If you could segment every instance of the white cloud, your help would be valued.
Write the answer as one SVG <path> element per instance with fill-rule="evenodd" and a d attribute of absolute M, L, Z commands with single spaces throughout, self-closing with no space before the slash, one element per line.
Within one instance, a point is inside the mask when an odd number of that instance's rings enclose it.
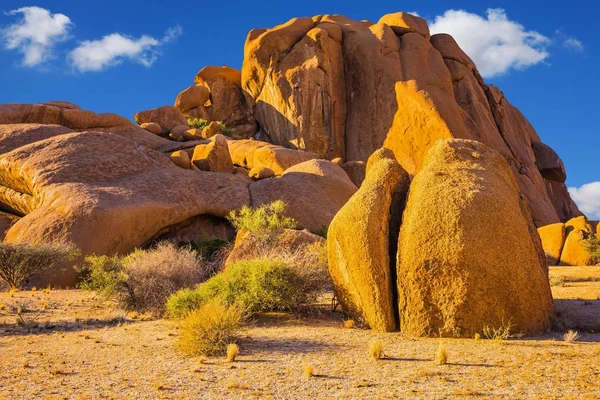
<path fill-rule="evenodd" d="M 571 196 L 582 212 L 592 219 L 600 219 L 600 181 L 596 181 L 586 184 L 585 184 L 578 188 L 574 187 L 569 187 L 568 189 Z"/>
<path fill-rule="evenodd" d="M 22 15 L 22 18 L 14 24 L 4 27 L 0 29 L 0 40 L 5 48 L 11 50 L 17 50 L 23 54 L 23 65 L 31 67 L 38 65 L 54 57 L 53 51 L 56 44 L 63 41 L 67 40 L 69 36 L 69 32 L 73 25 L 69 17 L 63 14 L 53 14 L 48 10 L 38 7 L 23 7 L 6 13 L 11 16 L 18 15 Z"/>
<path fill-rule="evenodd" d="M 581 52 L 584 50 L 584 46 L 582 42 L 573 37 L 569 37 L 564 40 L 563 44 L 565 48 L 579 52 Z"/>
<path fill-rule="evenodd" d="M 549 55 L 546 49 L 552 41 L 545 36 L 535 31 L 528 31 L 519 23 L 509 20 L 503 9 L 487 9 L 487 18 L 461 10 L 448 10 L 442 16 L 437 16 L 433 22 L 429 22 L 431 33 L 447 33 L 452 35 L 460 46 L 473 59 L 483 77 L 491 77 L 503 74 L 512 69 L 524 69 L 544 61 Z"/>
<path fill-rule="evenodd" d="M 121 64 L 124 60 L 128 60 L 139 63 L 149 68 L 156 60 L 159 54 L 160 47 L 165 44 L 174 40 L 181 35 L 182 31 L 181 27 L 176 27 L 168 29 L 165 35 L 162 39 L 157 39 L 148 35 L 144 35 L 137 39 L 117 33 L 115 33 L 105 36 L 100 40 L 84 41 L 76 48 L 70 52 L 69 57 L 71 63 L 74 68 L 81 72 L 92 71 L 99 71 L 111 66 Z"/>

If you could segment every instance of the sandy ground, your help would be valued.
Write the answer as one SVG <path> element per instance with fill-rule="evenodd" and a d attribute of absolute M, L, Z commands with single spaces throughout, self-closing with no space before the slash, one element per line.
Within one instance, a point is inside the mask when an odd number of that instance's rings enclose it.
<path fill-rule="evenodd" d="M 264 398 L 281 399 L 304 398 L 411 398 L 434 399 L 457 398 L 545 398 L 599 399 L 600 392 L 600 267 L 552 268 L 553 291 L 560 318 L 580 330 L 581 337 L 574 343 L 564 343 L 561 332 L 534 339 L 505 341 L 452 339 L 408 339 L 398 333 L 376 334 L 366 330 L 344 328 L 341 313 L 332 314 L 325 306 L 320 314 L 305 318 L 279 314 L 263 316 L 241 332 L 240 355 L 233 364 L 219 358 L 183 358 L 174 347 L 178 332 L 177 324 L 170 321 L 128 317 L 113 304 L 96 298 L 91 294 L 77 290 L 61 291 L 30 291 L 0 294 L 0 398 L 17 399 L 186 398 Z M 369 342 L 379 340 L 383 343 L 385 359 L 372 361 L 368 355 Z M 440 342 L 446 346 L 449 358 L 447 365 L 437 365 L 434 361 Z M 314 368 L 315 376 L 306 378 L 303 367 L 308 364 Z M 20 306 L 23 320 L 15 315 Z"/>

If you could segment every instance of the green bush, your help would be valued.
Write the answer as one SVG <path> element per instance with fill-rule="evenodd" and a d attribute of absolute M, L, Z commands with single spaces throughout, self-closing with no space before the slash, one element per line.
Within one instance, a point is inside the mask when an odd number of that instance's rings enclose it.
<path fill-rule="evenodd" d="M 187 355 L 196 355 L 200 354 L 207 355 L 224 354 L 228 345 L 234 340 L 236 333 L 243 321 L 244 315 L 243 311 L 238 307 L 234 305 L 227 306 L 223 305 L 217 301 L 210 301 L 187 315 L 180 325 L 180 333 L 177 344 L 180 350 Z"/>
<path fill-rule="evenodd" d="M 600 264 L 600 237 L 597 235 L 591 235 L 588 239 L 586 245 L 591 254 L 591 263 L 592 265 L 596 265 Z"/>
<path fill-rule="evenodd" d="M 203 300 L 199 291 L 195 289 L 188 288 L 184 288 L 172 294 L 167 300 L 166 307 L 165 306 L 166 311 L 165 315 L 169 318 L 174 319 L 181 319 L 186 317 L 190 312 L 199 308 L 203 304 Z"/>
<path fill-rule="evenodd" d="M 259 208 L 253 209 L 247 206 L 243 206 L 239 212 L 233 211 L 230 212 L 228 218 L 234 227 L 238 230 L 246 230 L 256 239 L 260 241 L 272 241 L 286 229 L 293 229 L 297 227 L 297 222 L 292 218 L 282 216 L 287 206 L 283 201 L 279 200 L 272 203 L 260 206 Z"/>
<path fill-rule="evenodd" d="M 0 242 L 0 279 L 13 288 L 18 289 L 29 279 L 33 276 L 58 266 L 62 263 L 68 261 L 72 261 L 81 254 L 73 245 L 56 243 L 54 244 L 40 244 L 12 243 Z"/>
<path fill-rule="evenodd" d="M 208 120 L 200 118 L 188 118 L 187 122 L 189 127 L 195 129 L 202 129 L 207 126 L 208 126 L 210 122 Z"/>
<path fill-rule="evenodd" d="M 148 311 L 160 315 L 164 310 L 166 299 L 173 293 L 183 288 L 189 288 L 208 278 L 208 272 L 203 261 L 195 251 L 188 247 L 178 248 L 172 244 L 164 242 L 149 250 L 137 250 L 125 257 L 90 256 L 85 258 L 85 264 L 82 270 L 85 274 L 80 286 L 84 289 L 92 290 L 109 297 L 117 297 L 125 307 L 144 312 Z"/>
<path fill-rule="evenodd" d="M 94 255 L 84 258 L 84 266 L 78 269 L 85 275 L 79 285 L 81 289 L 96 292 L 107 298 L 119 295 L 126 289 L 127 278 L 123 266 L 123 259 L 118 256 L 97 256 Z"/>
<path fill-rule="evenodd" d="M 193 290 L 181 290 L 170 296 L 166 305 L 167 315 L 173 318 L 183 318 L 200 305 L 216 299 L 223 305 L 237 305 L 250 314 L 268 311 L 298 311 L 307 307 L 322 292 L 323 286 L 328 280 L 324 278 L 322 271 L 317 273 L 310 269 L 303 271 L 280 258 L 263 258 L 251 260 L 243 260 L 229 266 L 222 272 L 214 276 Z"/>

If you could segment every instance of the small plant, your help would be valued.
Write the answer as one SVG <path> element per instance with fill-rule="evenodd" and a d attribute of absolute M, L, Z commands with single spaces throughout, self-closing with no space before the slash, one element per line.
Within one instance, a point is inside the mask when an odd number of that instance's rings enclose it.
<path fill-rule="evenodd" d="M 444 344 L 440 344 L 438 350 L 436 357 L 436 363 L 439 365 L 446 365 L 448 361 L 448 355 L 446 347 Z"/>
<path fill-rule="evenodd" d="M 350 329 L 354 328 L 355 324 L 355 321 L 351 319 L 347 319 L 349 320 L 345 320 L 343 324 L 345 329 Z"/>
<path fill-rule="evenodd" d="M 585 244 L 587 248 L 590 252 L 590 261 L 591 265 L 596 265 L 600 264 L 600 235 L 590 235 Z"/>
<path fill-rule="evenodd" d="M 486 339 L 500 341 L 504 340 L 508 340 L 511 336 L 511 330 L 513 326 L 510 320 L 508 323 L 501 326 L 497 328 L 492 326 L 485 326 L 483 329 L 483 335 Z"/>
<path fill-rule="evenodd" d="M 285 202 L 279 200 L 267 205 L 263 205 L 255 209 L 244 205 L 238 212 L 234 211 L 230 212 L 228 218 L 232 224 L 238 231 L 243 230 L 247 231 L 257 240 L 263 242 L 272 241 L 286 229 L 296 229 L 297 223 L 293 218 L 282 216 L 287 206 Z"/>
<path fill-rule="evenodd" d="M 189 118 L 187 121 L 188 126 L 193 129 L 202 129 L 207 126 L 208 126 L 210 122 L 208 120 L 200 118 Z"/>
<path fill-rule="evenodd" d="M 327 239 L 328 233 L 328 228 L 330 228 L 326 225 L 323 225 L 320 230 L 319 230 L 317 234 L 325 239 Z"/>
<path fill-rule="evenodd" d="M 60 264 L 67 261 L 72 261 L 79 255 L 79 251 L 72 245 L 64 244 L 38 244 L 12 243 L 0 242 L 0 279 L 6 283 L 12 289 L 19 289 L 30 278 L 35 275 L 56 267 Z"/>
<path fill-rule="evenodd" d="M 231 343 L 227 345 L 227 352 L 226 350 L 227 356 L 227 361 L 231 363 L 232 362 L 234 362 L 238 355 L 239 351 L 239 347 L 236 343 Z"/>
<path fill-rule="evenodd" d="M 383 345 L 381 341 L 377 340 L 376 340 L 372 342 L 371 341 L 369 348 L 369 354 L 372 359 L 376 361 L 380 360 L 383 356 L 384 355 L 383 350 Z"/>
<path fill-rule="evenodd" d="M 231 135 L 232 130 L 225 125 L 222 121 L 216 121 L 218 125 L 219 125 L 221 129 L 223 134 L 228 136 Z"/>
<path fill-rule="evenodd" d="M 232 342 L 243 320 L 243 311 L 236 305 L 226 306 L 216 301 L 212 301 L 205 304 L 198 309 L 188 314 L 186 318 L 181 322 L 180 329 L 181 333 L 178 340 L 178 347 L 184 354 L 191 355 L 205 355 L 209 356 L 221 353 L 226 348 L 227 344 Z"/>
<path fill-rule="evenodd" d="M 579 333 L 576 331 L 570 330 L 563 335 L 563 340 L 568 343 L 573 343 L 579 339 L 580 337 Z"/>
<path fill-rule="evenodd" d="M 314 376 L 314 369 L 313 365 L 307 362 L 304 362 L 303 367 L 304 374 L 306 378 L 309 378 Z"/>
<path fill-rule="evenodd" d="M 479 333 L 475 333 L 474 338 L 475 340 L 479 340 L 481 339 L 481 335 Z"/>

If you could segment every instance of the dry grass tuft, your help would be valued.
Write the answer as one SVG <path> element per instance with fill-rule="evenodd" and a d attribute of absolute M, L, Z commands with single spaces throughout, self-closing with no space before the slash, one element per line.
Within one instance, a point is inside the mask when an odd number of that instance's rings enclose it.
<path fill-rule="evenodd" d="M 562 276 L 552 276 L 554 277 L 550 277 L 550 286 L 555 287 L 564 287 L 565 285 L 565 278 Z"/>
<path fill-rule="evenodd" d="M 475 340 L 479 340 L 481 339 L 481 335 L 479 333 L 475 333 L 474 338 Z"/>
<path fill-rule="evenodd" d="M 568 332 L 563 335 L 563 340 L 568 343 L 573 343 L 579 339 L 580 337 L 579 333 L 577 331 L 569 330 Z"/>
<path fill-rule="evenodd" d="M 345 329 L 351 329 L 355 327 L 355 321 L 351 319 L 347 320 L 345 320 L 343 324 Z"/>
<path fill-rule="evenodd" d="M 369 348 L 369 353 L 371 358 L 376 361 L 380 360 L 384 355 L 382 342 L 378 340 L 374 340 L 376 341 L 371 342 Z"/>
<path fill-rule="evenodd" d="M 226 349 L 227 357 L 227 361 L 230 362 L 234 362 L 239 352 L 239 347 L 236 343 L 231 343 L 227 345 L 227 351 Z"/>
<path fill-rule="evenodd" d="M 440 344 L 436 357 L 436 363 L 439 365 L 443 365 L 447 364 L 448 360 L 448 355 L 446 346 L 444 344 Z"/>
<path fill-rule="evenodd" d="M 313 377 L 314 375 L 314 369 L 311 363 L 305 362 L 303 365 L 303 369 L 305 377 L 308 378 Z"/>
<path fill-rule="evenodd" d="M 483 335 L 486 339 L 498 341 L 508 340 L 511 336 L 511 331 L 513 326 L 511 322 L 509 322 L 499 327 L 485 326 L 483 329 Z"/>
<path fill-rule="evenodd" d="M 225 306 L 215 301 L 211 301 L 198 309 L 190 313 L 182 322 L 180 326 L 181 333 L 178 339 L 178 347 L 184 354 L 191 355 L 196 355 L 200 354 L 211 355 L 222 353 L 226 346 L 233 341 L 235 335 L 243 320 L 243 312 L 236 306 Z"/>

